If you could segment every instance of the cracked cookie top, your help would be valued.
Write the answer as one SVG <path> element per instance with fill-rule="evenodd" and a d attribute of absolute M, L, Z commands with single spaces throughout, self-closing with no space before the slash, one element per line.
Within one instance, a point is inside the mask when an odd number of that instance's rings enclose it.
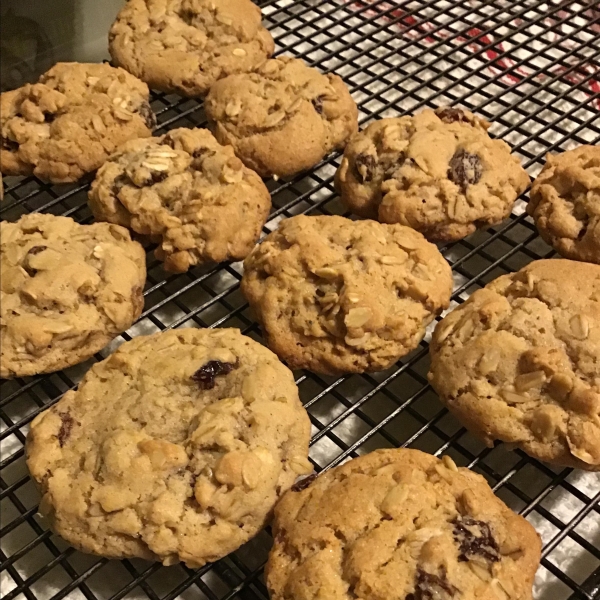
<path fill-rule="evenodd" d="M 534 575 L 540 559 L 541 542 L 533 527 L 523 518 L 515 514 L 495 496 L 483 477 L 465 468 L 458 468 L 447 455 L 442 460 L 416 450 L 377 450 L 318 476 L 305 490 L 288 492 L 276 507 L 273 529 L 274 543 L 267 566 L 266 581 L 272 600 L 362 599 L 377 600 L 530 600 Z"/>
<path fill-rule="evenodd" d="M 532 185 L 530 200 L 526 210 L 533 218 L 542 238 L 562 255 L 567 258 L 600 264 L 600 146 L 582 146 L 558 155 L 548 155 L 546 164 Z"/>
<path fill-rule="evenodd" d="M 249 0 L 129 0 L 120 11 L 109 33 L 109 50 L 114 61 L 147 83 L 151 88 L 178 93 L 184 96 L 203 96 L 217 80 L 230 74 L 250 71 L 261 64 L 273 53 L 274 45 L 271 35 L 261 24 L 261 10 Z"/>
<path fill-rule="evenodd" d="M 500 277 L 472 295 L 467 301 L 444 318 L 436 327 L 430 347 L 431 361 L 430 381 L 444 402 L 463 422 L 466 426 L 490 445 L 496 440 L 512 443 L 538 459 L 561 465 L 600 471 L 600 266 L 561 259 L 536 261 L 516 273 Z"/>
<path fill-rule="evenodd" d="M 0 377 L 25 376 L 54 371 L 82 362 L 104 347 L 111 339 L 131 326 L 141 313 L 143 306 L 143 289 L 146 275 L 145 252 L 140 244 L 132 241 L 127 230 L 119 226 L 102 223 L 82 225 L 70 218 L 44 214 L 30 214 L 22 217 L 15 223 L 3 221 L 0 225 L 0 269 L 1 275 L 0 327 L 2 339 Z"/>
<path fill-rule="evenodd" d="M 0 155 L 1 168 L 4 175 L 26 175 L 33 174 L 41 179 L 55 183 L 72 182 L 97 169 L 114 150 L 129 139 L 150 136 L 156 121 L 149 104 L 149 91 L 146 85 L 122 69 L 112 67 L 107 64 L 57 63 L 35 83 L 1 94 L 0 103 L 1 148 Z"/>
<path fill-rule="evenodd" d="M 268 61 L 254 72 L 225 78 L 212 87 L 205 104 L 208 119 L 212 124 L 216 138 L 222 143 L 231 144 L 245 164 L 263 176 L 289 176 L 312 167 L 332 151 L 343 148 L 351 135 L 357 131 L 357 107 L 342 79 L 334 74 L 323 75 L 300 60 L 283 56 Z"/>
<path fill-rule="evenodd" d="M 516 198 L 528 187 L 529 178 L 516 157 L 510 155 L 510 146 L 500 140 L 493 140 L 487 135 L 488 122 L 463 109 L 442 107 L 435 110 L 427 109 L 413 116 L 381 119 L 372 123 L 349 142 L 336 177 L 336 185 L 345 204 L 356 214 L 389 223 L 398 223 L 415 228 L 432 241 L 446 241 L 460 239 L 474 232 L 476 228 L 498 223 L 509 215 Z"/>
<path fill-rule="evenodd" d="M 278 230 L 269 235 L 246 259 L 241 287 L 263 328 L 269 346 L 293 368 L 306 368 L 316 372 L 333 373 L 375 371 L 388 368 L 399 358 L 415 348 L 424 335 L 426 327 L 449 303 L 452 286 L 451 269 L 436 247 L 412 229 L 399 225 L 385 225 L 370 221 L 354 221 L 336 216 L 296 216 L 282 222 Z"/>
<path fill-rule="evenodd" d="M 179 128 L 163 136 L 131 141 L 123 145 L 100 169 L 91 187 L 89 198 L 90 206 L 96 218 L 127 226 L 136 232 L 160 241 L 155 253 L 169 271 L 183 272 L 198 264 L 242 259 L 251 251 L 267 218 L 271 205 L 270 194 L 258 175 L 243 165 L 230 146 L 221 146 L 208 130 Z"/>
<path fill-rule="evenodd" d="M 122 345 L 115 353 L 89 370 L 76 391 L 68 391 L 58 403 L 33 420 L 26 444 L 28 468 L 43 493 L 40 510 L 47 515 L 54 530 L 76 547 L 86 552 L 114 558 L 139 557 L 171 564 L 182 560 L 193 568 L 214 561 L 237 549 L 264 526 L 278 497 L 292 485 L 297 476 L 313 470 L 307 458 L 310 427 L 291 372 L 267 349 L 233 329 L 181 329 L 138 338 Z"/>

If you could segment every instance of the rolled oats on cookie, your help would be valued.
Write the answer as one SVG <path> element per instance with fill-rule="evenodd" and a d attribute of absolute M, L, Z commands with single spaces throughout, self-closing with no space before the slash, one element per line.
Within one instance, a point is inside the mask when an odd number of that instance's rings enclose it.
<path fill-rule="evenodd" d="M 600 266 L 562 259 L 535 261 L 516 273 L 501 276 L 473 294 L 467 301 L 444 318 L 436 327 L 430 347 L 431 359 L 430 382 L 448 408 L 476 435 L 490 445 L 499 440 L 513 444 L 539 460 L 594 471 L 600 470 Z"/>
<path fill-rule="evenodd" d="M 491 139 L 486 132 L 490 125 L 485 120 L 463 109 L 441 106 L 437 110 L 426 109 L 416 115 L 377 120 L 352 138 L 345 150 L 341 165 L 336 174 L 336 185 L 345 204 L 356 214 L 388 223 L 398 223 L 415 228 L 432 241 L 449 241 L 461 239 L 477 229 L 498 223 L 509 215 L 516 199 L 529 185 L 529 177 L 504 141 Z"/>
<path fill-rule="evenodd" d="M 416 347 L 424 335 L 426 327 L 449 303 L 452 286 L 451 268 L 436 247 L 412 229 L 399 225 L 386 225 L 371 221 L 354 221 L 336 216 L 296 216 L 282 222 L 278 230 L 269 235 L 245 260 L 241 288 L 261 324 L 269 347 L 292 368 L 305 368 L 316 372 L 333 374 L 384 370 Z"/>
<path fill-rule="evenodd" d="M 85 174 L 95 171 L 121 144 L 131 139 L 150 136 L 156 123 L 149 101 L 149 91 L 147 85 L 122 69 L 112 67 L 107 64 L 75 63 L 58 63 L 40 77 L 37 83 L 25 85 L 18 89 L 2 93 L 0 97 L 0 120 L 1 136 L 0 161 L 2 173 L 6 175 L 32 175 L 53 183 L 75 182 Z"/>
<path fill-rule="evenodd" d="M 101 223 L 82 225 L 70 218 L 45 214 L 30 214 L 22 217 L 15 223 L 4 221 L 0 224 L 0 269 L 1 275 L 0 326 L 1 344 L 0 377 L 21 377 L 59 370 L 84 361 L 100 350 L 117 335 L 129 328 L 140 315 L 144 304 L 143 291 L 146 275 L 145 252 L 140 244 L 131 240 L 129 232 L 120 226 Z"/>
<path fill-rule="evenodd" d="M 310 425 L 291 372 L 267 349 L 233 329 L 204 330 L 187 328 L 134 338 L 88 371 L 76 391 L 68 391 L 56 405 L 34 418 L 26 443 L 28 469 L 42 492 L 40 511 L 47 516 L 54 531 L 79 550 L 112 558 L 139 557 L 169 565 L 181 561 L 194 569 L 231 553 L 259 532 L 270 518 L 274 504 L 298 477 L 313 470 L 307 457 Z"/>

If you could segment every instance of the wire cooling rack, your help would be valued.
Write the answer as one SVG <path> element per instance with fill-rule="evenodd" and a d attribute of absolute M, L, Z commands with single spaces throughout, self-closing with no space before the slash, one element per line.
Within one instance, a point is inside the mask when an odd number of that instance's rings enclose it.
<path fill-rule="evenodd" d="M 262 4 L 265 21 L 276 39 L 278 51 L 296 55 L 325 71 L 335 71 L 345 79 L 359 105 L 361 123 L 443 104 L 463 105 L 493 122 L 492 134 L 509 142 L 532 176 L 537 174 L 548 151 L 557 152 L 600 141 L 600 5 L 594 0 L 538 2 L 534 0 L 406 0 L 400 1 L 270 0 Z M 297 372 L 297 384 L 313 425 L 311 457 L 318 471 L 380 447 L 409 446 L 437 454 L 449 453 L 457 463 L 481 472 L 508 505 L 528 518 L 544 539 L 544 551 L 534 590 L 536 600 L 591 600 L 600 597 L 600 476 L 551 467 L 501 445 L 490 450 L 473 438 L 445 411 L 426 382 L 428 335 L 420 347 L 385 373 L 333 378 Z M 261 574 L 271 541 L 267 530 L 229 557 L 195 571 L 180 565 L 167 567 L 139 560 L 113 561 L 80 554 L 50 532 L 37 512 L 38 495 L 26 471 L 23 444 L 32 418 L 76 385 L 92 361 L 51 375 L 1 382 L 0 432 L 1 590 L 4 600 L 111 599 L 258 600 L 268 598 Z M 260 333 L 239 290 L 241 264 L 225 264 L 168 276 L 149 252 L 144 314 L 136 325 L 93 360 L 99 360 L 132 336 L 175 327 L 236 327 L 258 340 Z M 553 256 L 525 214 L 523 197 L 508 221 L 441 249 L 454 271 L 454 305 L 498 275 L 515 270 L 534 259 Z M 336 154 L 308 173 L 288 181 L 267 181 L 273 197 L 273 212 L 263 232 L 273 231 L 281 219 L 298 213 L 345 214 L 331 182 L 340 159 Z M 68 215 L 84 223 L 92 219 L 86 204 L 87 184 L 50 186 L 32 178 L 5 178 L 6 196 L 0 208 L 2 218 L 14 220 L 31 210 Z M 152 105 L 160 120 L 159 134 L 172 127 L 206 125 L 201 102 L 154 93 Z"/>

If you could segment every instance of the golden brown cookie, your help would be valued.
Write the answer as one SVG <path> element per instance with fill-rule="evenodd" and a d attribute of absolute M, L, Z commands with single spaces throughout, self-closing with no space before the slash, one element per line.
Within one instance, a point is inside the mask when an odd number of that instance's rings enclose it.
<path fill-rule="evenodd" d="M 203 96 L 217 80 L 230 74 L 250 71 L 261 64 L 273 53 L 274 45 L 271 35 L 261 24 L 261 10 L 249 0 L 129 0 L 120 11 L 109 33 L 109 50 L 115 62 L 147 83 L 150 87 L 187 96 Z"/>
<path fill-rule="evenodd" d="M 205 103 L 206 112 L 216 137 L 221 143 L 232 145 L 236 153 L 246 165 L 265 177 L 270 175 L 289 176 L 312 167 L 332 151 L 342 149 L 348 140 L 357 130 L 357 107 L 342 79 L 334 74 L 324 75 L 297 59 L 283 56 L 268 61 L 253 73 L 233 75 L 217 82 L 211 89 Z"/>
<path fill-rule="evenodd" d="M 494 494 L 483 477 L 465 468 L 458 468 L 447 455 L 442 460 L 416 450 L 394 449 L 377 451 L 350 461 L 319 476 L 305 489 L 288 492 L 276 507 L 273 531 L 275 542 L 267 564 L 266 580 L 271 600 L 369 599 L 374 600 L 532 600 L 532 583 L 540 558 L 541 542 L 533 527 L 523 518 L 515 514 Z"/>
<path fill-rule="evenodd" d="M 398 223 L 415 228 L 432 241 L 448 241 L 461 239 L 480 228 L 498 223 L 509 215 L 516 199 L 529 185 L 529 177 L 504 141 L 491 139 L 487 133 L 489 125 L 485 120 L 463 109 L 444 107 L 434 110 L 427 109 L 413 116 L 383 119 L 372 123 L 349 142 L 336 177 L 336 185 L 345 204 L 356 214 L 388 223 Z"/>
<path fill-rule="evenodd" d="M 297 476 L 313 470 L 307 458 L 310 425 L 291 372 L 267 349 L 233 329 L 202 330 L 186 328 L 134 339 L 89 370 L 76 391 L 68 391 L 59 402 L 33 420 L 26 444 L 27 464 L 43 495 L 39 510 L 47 516 L 53 529 L 72 545 L 85 552 L 116 558 L 139 557 L 171 564 L 182 560 L 193 568 L 214 561 L 237 549 L 264 527 L 279 496 L 293 484 Z"/>
<path fill-rule="evenodd" d="M 70 63 L 57 63 L 35 83 L 1 94 L 0 103 L 1 144 L 0 159 L 2 173 L 6 175 L 33 175 L 53 183 L 72 182 L 95 170 L 122 144 L 130 139 L 150 136 L 156 121 L 149 104 L 149 91 L 147 85 L 123 70 L 104 64 Z"/>
<path fill-rule="evenodd" d="M 16 376 L 20 377 L 59 370 L 86 360 L 119 334 L 130 327 L 139 316 L 143 307 L 143 289 L 146 275 L 145 252 L 140 244 L 131 240 L 129 232 L 120 226 L 103 223 L 82 226 L 70 218 L 44 214 L 32 214 L 21 217 L 16 223 L 4 222 L 0 224 L 0 261 L 1 283 L 0 319 L 1 345 L 0 376 L 4 378 Z"/>
<path fill-rule="evenodd" d="M 533 217 L 541 237 L 564 257 L 600 264 L 600 146 L 581 146 L 573 150 L 556 155 L 548 155 L 546 164 L 532 186 L 527 212 Z"/>
<path fill-rule="evenodd" d="M 424 335 L 426 327 L 449 303 L 452 286 L 451 269 L 436 247 L 412 229 L 399 225 L 386 225 L 371 221 L 354 221 L 336 216 L 296 216 L 282 222 L 278 230 L 268 236 L 245 260 L 241 287 L 262 326 L 269 347 L 293 368 L 304 368 L 317 372 L 332 374 L 384 370 L 416 347 Z"/>
<path fill-rule="evenodd" d="M 100 169 L 92 185 L 89 196 L 90 207 L 96 218 L 127 226 L 139 234 L 147 235 L 160 242 L 155 255 L 164 262 L 166 270 L 183 272 L 198 264 L 242 259 L 251 251 L 268 216 L 271 205 L 270 194 L 258 175 L 243 165 L 229 146 L 221 146 L 207 129 L 175 129 L 163 136 L 131 141 L 123 145 Z"/>
<path fill-rule="evenodd" d="M 600 469 L 600 266 L 562 259 L 535 261 L 516 273 L 500 277 L 475 293 L 463 304 L 443 319 L 436 327 L 430 347 L 431 359 L 430 381 L 444 403 L 476 435 L 490 445 L 496 440 L 508 442 L 543 461 L 595 471 Z"/>

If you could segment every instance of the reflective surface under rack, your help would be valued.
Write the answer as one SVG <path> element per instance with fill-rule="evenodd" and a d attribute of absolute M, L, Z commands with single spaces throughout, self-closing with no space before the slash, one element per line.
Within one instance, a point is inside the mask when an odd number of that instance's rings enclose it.
<path fill-rule="evenodd" d="M 332 0 L 272 0 L 262 3 L 265 22 L 275 37 L 278 52 L 295 55 L 325 71 L 335 71 L 344 78 L 359 105 L 361 126 L 373 120 L 445 104 L 464 106 L 493 122 L 491 134 L 510 143 L 532 177 L 538 173 L 547 151 L 557 152 L 600 141 L 600 6 L 596 0 L 555 2 L 455 0 L 358 1 Z M 312 419 L 311 457 L 318 471 L 381 447 L 409 446 L 437 454 L 448 453 L 457 463 L 483 473 L 499 496 L 533 523 L 544 540 L 543 560 L 536 579 L 534 595 L 537 600 L 595 599 L 600 597 L 600 476 L 547 466 L 502 445 L 490 450 L 473 438 L 444 410 L 426 381 L 428 336 L 418 349 L 384 373 L 334 378 L 296 372 L 301 397 Z M 140 560 L 111 561 L 78 553 L 49 531 L 37 512 L 38 495 L 26 471 L 23 447 L 30 420 L 77 383 L 93 361 L 50 375 L 2 382 L 0 408 L 1 489 L 1 591 L 4 599 L 117 599 L 125 598 L 222 600 L 231 599 L 255 600 L 268 598 L 261 574 L 271 541 L 268 530 L 227 558 L 195 571 L 180 565 L 165 567 Z M 236 327 L 258 340 L 261 335 L 239 290 L 241 264 L 223 264 L 175 276 L 166 274 L 149 251 L 144 313 L 138 323 L 95 358 L 101 359 L 130 337 L 175 327 Z M 523 212 L 526 198 L 520 198 L 509 221 L 440 249 L 454 269 L 453 305 L 464 301 L 470 293 L 501 274 L 516 270 L 532 260 L 553 256 Z M 298 213 L 345 214 L 331 183 L 340 155 L 333 155 L 312 171 L 289 181 L 267 181 L 273 197 L 273 210 L 264 232 L 273 231 L 281 219 Z M 31 210 L 68 215 L 83 223 L 92 220 L 86 204 L 87 185 L 50 186 L 32 178 L 5 178 L 5 198 L 0 207 L 2 218 L 12 220 Z M 159 134 L 172 127 L 205 125 L 202 102 L 154 93 L 152 105 L 159 118 Z"/>

